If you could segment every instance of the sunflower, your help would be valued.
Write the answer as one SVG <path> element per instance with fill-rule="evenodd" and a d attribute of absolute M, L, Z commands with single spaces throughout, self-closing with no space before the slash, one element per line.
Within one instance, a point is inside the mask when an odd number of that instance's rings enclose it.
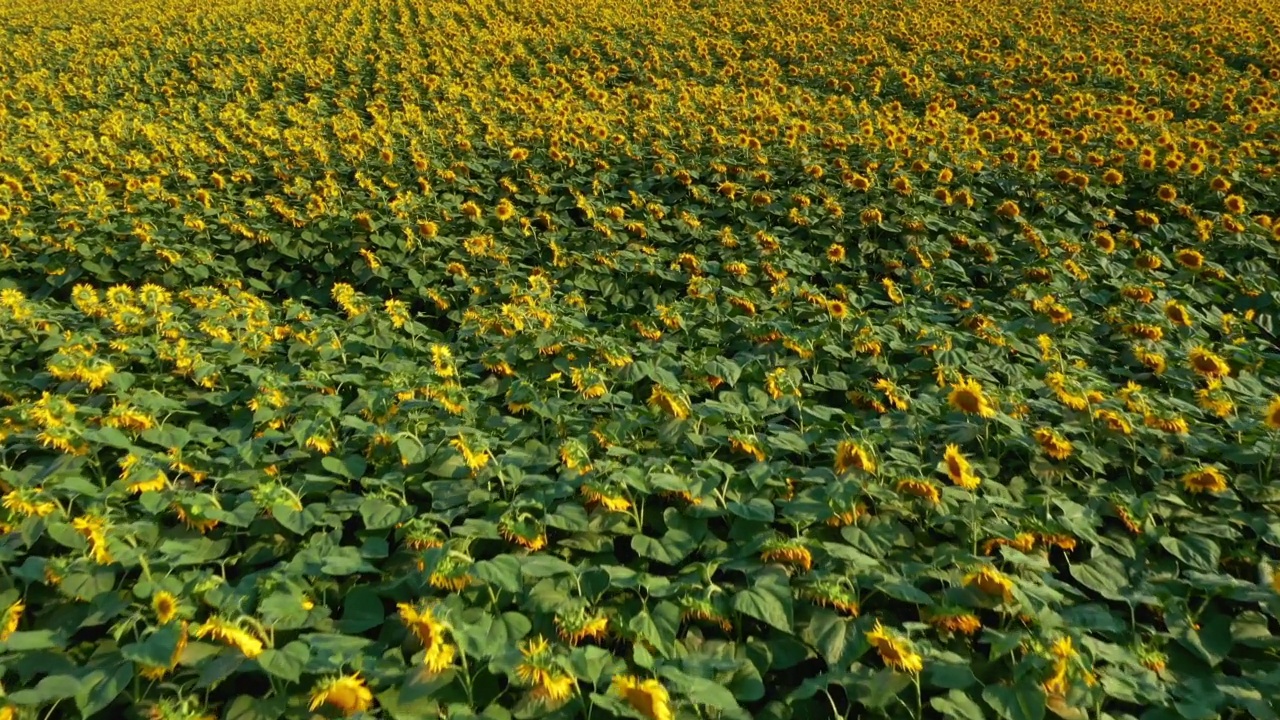
<path fill-rule="evenodd" d="M 837 475 L 843 475 L 851 469 L 855 469 L 872 474 L 876 473 L 876 463 L 867 449 L 857 442 L 850 440 L 843 440 L 837 445 L 835 461 L 835 471 Z"/>
<path fill-rule="evenodd" d="M 982 480 L 973 473 L 971 464 L 956 444 L 949 444 L 945 446 L 944 461 L 946 471 L 953 484 L 968 490 L 975 490 Z"/>
<path fill-rule="evenodd" d="M 671 707 L 669 693 L 659 680 L 653 679 L 642 679 L 631 675 L 622 675 L 613 677 L 612 689 L 629 703 L 634 710 L 650 720 L 674 720 L 675 715 Z"/>
<path fill-rule="evenodd" d="M 859 600 L 853 591 L 844 583 L 832 578 L 823 578 L 804 590 L 803 595 L 819 606 L 829 607 L 843 614 L 856 617 L 860 614 Z"/>
<path fill-rule="evenodd" d="M 1193 249 L 1183 249 L 1176 252 L 1174 257 L 1178 263 L 1191 270 L 1198 270 L 1202 268 L 1204 263 L 1204 257 L 1202 253 Z"/>
<path fill-rule="evenodd" d="M 826 310 L 830 316 L 838 320 L 846 318 L 849 313 L 848 305 L 842 301 L 838 300 L 831 300 L 826 305 Z"/>
<path fill-rule="evenodd" d="M 1243 198 L 1237 195 L 1228 195 L 1224 201 L 1224 206 L 1227 212 L 1236 215 L 1241 215 L 1246 212 L 1247 206 Z"/>
<path fill-rule="evenodd" d="M 1275 396 L 1263 413 L 1263 420 L 1265 425 L 1269 428 L 1275 430 L 1280 430 L 1280 396 Z"/>
<path fill-rule="evenodd" d="M 993 567 L 984 565 L 979 569 L 964 577 L 964 586 L 972 587 L 987 595 L 999 597 L 1008 602 L 1012 600 L 1013 583 L 1011 579 Z"/>
<path fill-rule="evenodd" d="M 1191 318 L 1186 308 L 1175 300 L 1170 300 L 1165 304 L 1164 311 L 1167 318 L 1176 325 L 1184 327 L 1189 327 L 1193 324 Z"/>
<path fill-rule="evenodd" d="M 1072 454 L 1073 447 L 1070 441 L 1051 429 L 1042 427 L 1033 431 L 1033 436 L 1038 443 L 1048 456 L 1056 460 L 1064 460 Z"/>
<path fill-rule="evenodd" d="M 758 462 L 764 462 L 766 459 L 766 455 L 759 445 L 757 439 L 753 436 L 739 433 L 731 436 L 729 439 L 731 450 L 738 453 L 750 456 Z"/>
<path fill-rule="evenodd" d="M 940 492 L 937 486 L 928 480 L 913 478 L 901 479 L 897 484 L 896 488 L 899 493 L 905 493 L 924 499 L 930 503 L 936 505 L 940 503 Z"/>
<path fill-rule="evenodd" d="M 364 680 L 357 673 L 329 678 L 318 683 L 312 691 L 309 709 L 313 712 L 324 705 L 329 705 L 344 715 L 349 716 L 368 711 L 373 702 L 373 695 Z"/>
<path fill-rule="evenodd" d="M 542 680 L 530 693 L 529 697 L 532 702 L 541 704 L 548 709 L 555 709 L 564 703 L 573 693 L 575 686 L 575 682 L 572 676 L 556 673 L 548 673 Z"/>
<path fill-rule="evenodd" d="M 827 248 L 826 255 L 830 263 L 841 263 L 846 257 L 846 250 L 842 245 L 834 243 Z"/>
<path fill-rule="evenodd" d="M 1190 352 L 1188 357 L 1191 368 L 1198 374 L 1206 378 L 1213 379 L 1224 377 L 1230 373 L 1230 367 L 1226 360 L 1208 349 L 1201 346 L 1196 346 Z"/>
<path fill-rule="evenodd" d="M 1195 494 L 1204 493 L 1219 493 L 1225 491 L 1228 487 L 1227 480 L 1221 471 L 1211 466 L 1201 466 L 1184 474 L 1181 480 L 1187 491 Z"/>
<path fill-rule="evenodd" d="M 223 618 L 214 616 L 196 629 L 196 637 L 200 639 L 210 637 L 238 650 L 246 657 L 251 659 L 260 656 L 264 649 L 263 642 L 248 631 Z"/>
<path fill-rule="evenodd" d="M 20 599 L 5 609 L 4 613 L 0 617 L 0 642 L 7 641 L 16 630 L 20 622 L 26 606 Z"/>
<path fill-rule="evenodd" d="M 660 385 L 654 384 L 648 402 L 649 406 L 661 411 L 672 418 L 679 420 L 687 419 L 690 415 L 690 406 L 679 391 L 674 392 Z"/>
<path fill-rule="evenodd" d="M 705 598 L 685 597 L 682 602 L 681 620 L 686 623 L 696 621 L 708 623 L 719 627 L 723 632 L 728 633 L 734 629 L 732 623 L 722 610 L 710 599 Z"/>
<path fill-rule="evenodd" d="M 927 623 L 940 630 L 965 635 L 973 635 L 982 628 L 982 623 L 976 615 L 957 608 L 945 608 L 939 611 L 926 613 L 924 618 Z"/>
<path fill-rule="evenodd" d="M 984 393 L 982 386 L 976 379 L 970 378 L 953 385 L 948 398 L 949 404 L 955 409 L 965 413 L 987 418 L 992 417 L 996 414 Z"/>
<path fill-rule="evenodd" d="M 167 591 L 161 590 L 152 597 L 151 606 L 156 616 L 158 622 L 163 625 L 168 623 L 176 617 L 180 609 L 180 604 L 176 596 Z"/>
<path fill-rule="evenodd" d="M 558 634 L 562 640 L 572 646 L 576 646 L 585 640 L 601 641 L 605 638 L 609 623 L 608 617 L 601 612 L 588 612 L 585 608 L 579 607 L 563 613 L 557 612 L 554 619 Z"/>
<path fill-rule="evenodd" d="M 582 485 L 579 491 L 584 497 L 588 508 L 598 505 L 611 512 L 627 512 L 631 507 L 630 501 L 622 495 L 621 490 L 607 486 L 595 481 Z"/>
<path fill-rule="evenodd" d="M 923 670 L 923 660 L 921 656 L 913 651 L 909 643 L 884 628 L 877 619 L 873 628 L 866 636 L 868 642 L 876 648 L 883 662 L 889 667 L 900 672 L 916 674 Z"/>
<path fill-rule="evenodd" d="M 812 568 L 813 560 L 811 552 L 800 539 L 789 539 L 773 538 L 766 542 L 762 548 L 760 558 L 762 562 L 789 565 L 808 571 Z"/>
<path fill-rule="evenodd" d="M 431 605 L 416 606 L 406 603 L 402 603 L 397 606 L 400 619 L 424 647 L 425 653 L 423 661 L 429 673 L 438 674 L 451 665 L 456 655 L 456 649 L 447 639 L 448 626 L 435 615 L 435 606 Z"/>

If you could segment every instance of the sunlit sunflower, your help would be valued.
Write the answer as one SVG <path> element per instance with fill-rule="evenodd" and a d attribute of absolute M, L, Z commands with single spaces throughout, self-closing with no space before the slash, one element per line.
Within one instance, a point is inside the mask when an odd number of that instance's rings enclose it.
<path fill-rule="evenodd" d="M 362 677 L 358 673 L 329 678 L 318 683 L 312 691 L 309 709 L 313 712 L 325 704 L 348 716 L 368 711 L 373 705 L 373 695 Z"/>
<path fill-rule="evenodd" d="M 906 640 L 887 630 L 886 630 L 877 619 L 871 631 L 866 634 L 867 641 L 876 648 L 883 662 L 889 667 L 902 673 L 917 674 L 923 670 L 923 660 L 921 656 L 913 651 L 910 645 Z"/>
<path fill-rule="evenodd" d="M 180 608 L 180 604 L 177 597 L 170 592 L 161 590 L 155 593 L 152 598 L 151 606 L 156 616 L 158 622 L 163 625 L 168 623 L 176 617 Z"/>
<path fill-rule="evenodd" d="M 4 642 L 8 640 L 17 629 L 23 615 L 26 606 L 20 599 L 7 607 L 0 617 L 0 642 Z"/>
<path fill-rule="evenodd" d="M 876 470 L 876 462 L 867 449 L 857 442 L 850 440 L 843 440 L 837 445 L 834 469 L 837 475 L 842 475 L 854 469 L 874 474 Z"/>
<path fill-rule="evenodd" d="M 631 675 L 620 675 L 613 678 L 612 689 L 630 704 L 633 709 L 649 720 L 674 720 L 674 713 L 671 707 L 669 693 L 659 680 L 653 679 L 642 679 Z"/>
<path fill-rule="evenodd" d="M 456 656 L 457 648 L 446 639 L 450 627 L 436 616 L 434 604 L 417 606 L 406 603 L 402 603 L 397 606 L 399 618 L 424 647 L 424 655 L 423 662 L 430 674 L 438 674 L 451 666 Z"/>
<path fill-rule="evenodd" d="M 942 608 L 942 609 L 925 613 L 924 621 L 940 630 L 965 635 L 973 635 L 982 629 L 982 623 L 977 616 L 962 609 L 956 608 Z"/>
<path fill-rule="evenodd" d="M 237 624 L 215 615 L 195 630 L 197 638 L 202 639 L 210 637 L 238 650 L 247 658 L 255 658 L 262 654 L 264 647 L 264 643 L 252 633 L 242 628 Z"/>
<path fill-rule="evenodd" d="M 1280 395 L 1272 399 L 1272 400 L 1264 411 L 1263 416 L 1264 424 L 1269 428 L 1275 430 L 1280 430 Z"/>
<path fill-rule="evenodd" d="M 982 481 L 973 472 L 971 464 L 956 444 L 949 444 L 945 447 L 944 458 L 945 469 L 952 483 L 967 490 L 975 490 Z"/>
<path fill-rule="evenodd" d="M 955 409 L 965 413 L 987 418 L 995 416 L 995 412 L 984 393 L 982 386 L 976 379 L 970 378 L 954 384 L 948 397 L 949 404 Z"/>
<path fill-rule="evenodd" d="M 1052 429 L 1042 427 L 1033 431 L 1033 437 L 1048 456 L 1056 460 L 1063 460 L 1069 457 L 1073 451 L 1072 443 Z"/>
<path fill-rule="evenodd" d="M 1226 478 L 1221 471 L 1212 466 L 1201 466 L 1182 475 L 1181 481 L 1188 492 L 1195 493 L 1219 493 L 1227 490 L 1228 486 Z"/>
<path fill-rule="evenodd" d="M 1012 600 L 1013 581 L 1008 577 L 993 567 L 985 565 L 964 577 L 964 586 L 973 587 L 987 595 L 1001 598 L 1007 602 Z"/>
<path fill-rule="evenodd" d="M 1230 373 L 1230 367 L 1225 359 L 1206 348 L 1201 346 L 1196 346 L 1189 352 L 1188 359 L 1192 370 L 1203 377 L 1212 379 L 1224 377 Z"/>

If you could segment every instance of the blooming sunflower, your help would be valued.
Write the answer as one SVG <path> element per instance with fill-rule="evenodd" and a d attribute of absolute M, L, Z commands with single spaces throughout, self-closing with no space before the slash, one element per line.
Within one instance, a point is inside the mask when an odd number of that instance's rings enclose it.
<path fill-rule="evenodd" d="M 999 597 L 1008 603 L 1012 598 L 1013 581 L 1008 577 L 993 567 L 985 565 L 964 577 L 964 583 L 965 587 L 973 587 L 987 595 Z"/>
<path fill-rule="evenodd" d="M 168 623 L 176 617 L 180 608 L 180 604 L 176 596 L 167 591 L 161 590 L 152 597 L 151 606 L 156 616 L 158 622 L 163 625 Z"/>
<path fill-rule="evenodd" d="M 456 655 L 456 647 L 447 640 L 448 625 L 436 616 L 434 605 L 415 606 L 407 603 L 402 603 L 397 606 L 400 619 L 423 646 L 425 651 L 423 662 L 430 674 L 438 674 L 451 665 Z"/>
<path fill-rule="evenodd" d="M 874 474 L 876 470 L 876 463 L 867 449 L 857 442 L 850 440 L 843 440 L 837 445 L 835 461 L 835 471 L 837 475 L 842 475 L 850 470 L 855 469 Z"/>
<path fill-rule="evenodd" d="M 945 449 L 943 462 L 947 473 L 953 484 L 968 490 L 975 490 L 982 481 L 973 473 L 971 465 L 965 456 L 956 444 L 948 444 Z"/>
<path fill-rule="evenodd" d="M 264 649 L 264 643 L 250 632 L 242 628 L 237 624 L 220 617 L 214 616 L 196 629 L 196 637 L 200 639 L 210 637 L 238 650 L 246 657 L 251 659 L 261 655 Z"/>
<path fill-rule="evenodd" d="M 358 673 L 329 678 L 318 683 L 312 691 L 309 709 L 313 712 L 325 704 L 348 716 L 367 711 L 372 706 L 373 696 L 365 681 Z"/>
<path fill-rule="evenodd" d="M 906 640 L 887 630 L 877 620 L 871 631 L 867 633 L 866 638 L 877 650 L 884 663 L 889 667 L 902 673 L 917 674 L 923 670 L 923 660 L 921 656 L 913 651 L 910 645 Z"/>
<path fill-rule="evenodd" d="M 933 483 L 925 479 L 913 478 L 908 478 L 900 480 L 895 487 L 899 493 L 904 493 L 921 498 L 932 504 L 936 505 L 940 503 L 940 492 L 937 486 Z"/>
<path fill-rule="evenodd" d="M 1214 379 L 1223 377 L 1230 373 L 1230 367 L 1225 359 L 1208 349 L 1201 346 L 1195 346 L 1190 352 L 1188 356 L 1189 363 L 1193 371 L 1206 378 Z"/>
<path fill-rule="evenodd" d="M 1201 466 L 1182 475 L 1181 480 L 1187 491 L 1195 494 L 1204 493 L 1219 493 L 1225 491 L 1228 487 L 1227 480 L 1221 471 L 1212 466 Z"/>
<path fill-rule="evenodd" d="M 658 679 L 642 679 L 631 675 L 620 675 L 613 678 L 612 689 L 623 698 L 639 713 L 650 720 L 674 720 L 674 713 L 671 707 L 669 693 Z"/>
<path fill-rule="evenodd" d="M 954 384 L 948 397 L 949 404 L 955 409 L 967 414 L 977 415 L 986 418 L 993 417 L 995 412 L 984 393 L 982 386 L 976 379 L 970 378 Z"/>
<path fill-rule="evenodd" d="M 1064 460 L 1072 454 L 1073 447 L 1071 442 L 1052 429 L 1042 427 L 1033 431 L 1033 437 L 1048 456 L 1056 460 Z"/>
<path fill-rule="evenodd" d="M 1268 405 L 1263 414 L 1263 420 L 1265 425 L 1269 428 L 1275 430 L 1280 430 L 1280 396 L 1276 396 Z"/>
<path fill-rule="evenodd" d="M 20 599 L 5 609 L 4 613 L 0 615 L 0 642 L 7 641 L 16 630 L 20 622 L 26 606 Z"/>

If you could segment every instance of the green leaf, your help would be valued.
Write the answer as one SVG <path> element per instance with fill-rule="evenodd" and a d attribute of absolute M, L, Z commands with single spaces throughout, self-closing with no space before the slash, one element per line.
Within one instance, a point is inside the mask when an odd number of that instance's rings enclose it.
<path fill-rule="evenodd" d="M 366 529 L 373 530 L 381 530 L 394 526 L 401 519 L 401 508 L 382 498 L 372 497 L 366 499 L 361 503 L 360 512 Z"/>
<path fill-rule="evenodd" d="M 360 455 L 349 455 L 341 459 L 333 456 L 325 456 L 321 461 L 321 465 L 326 471 L 345 478 L 354 480 L 363 477 L 367 467 L 367 463 Z"/>
<path fill-rule="evenodd" d="M 171 622 L 159 628 L 139 643 L 128 644 L 121 648 L 122 655 L 127 659 L 135 662 L 153 666 L 168 666 L 181 641 L 184 630 L 182 625 L 176 622 Z"/>
<path fill-rule="evenodd" d="M 1211 572 L 1217 569 L 1220 557 L 1220 550 L 1217 544 L 1207 537 L 1192 535 L 1181 539 L 1170 536 L 1163 537 L 1159 541 L 1160 545 L 1181 561 L 1197 569 L 1207 572 Z"/>
<path fill-rule="evenodd" d="M 133 662 L 121 662 L 108 671 L 95 670 L 83 679 L 80 689 L 75 696 L 76 706 L 82 716 L 88 718 L 107 708 L 132 680 L 134 672 Z"/>
<path fill-rule="evenodd" d="M 223 714 L 222 720 L 275 720 L 284 714 L 286 707 L 286 698 L 282 696 L 266 697 L 267 698 L 245 695 L 240 695 L 229 704 Z"/>
<path fill-rule="evenodd" d="M 659 671 L 659 674 L 671 680 L 674 687 L 684 692 L 689 701 L 697 704 L 709 706 L 721 710 L 734 710 L 739 709 L 738 702 L 731 692 L 719 684 L 709 680 L 688 674 L 668 666 Z"/>
<path fill-rule="evenodd" d="M 575 566 L 553 556 L 545 554 L 536 554 L 520 560 L 520 567 L 521 572 L 532 577 L 542 578 L 575 572 Z"/>
<path fill-rule="evenodd" d="M 1039 685 L 1029 681 L 1024 681 L 1012 687 L 1001 685 L 988 685 L 983 692 L 983 699 L 995 710 L 998 715 L 1006 720 L 1041 720 L 1045 717 L 1046 699 L 1044 691 Z"/>
<path fill-rule="evenodd" d="M 375 627 L 382 625 L 386 617 L 383 604 L 378 595 L 371 589 L 365 586 L 358 586 L 345 595 L 343 605 L 343 615 L 339 623 L 339 629 L 345 633 L 358 634 Z"/>
<path fill-rule="evenodd" d="M 264 670 L 275 676 L 291 682 L 298 682 L 310 658 L 310 650 L 306 644 L 295 641 L 287 645 L 282 649 L 266 649 L 256 658 Z"/>
<path fill-rule="evenodd" d="M 785 632 L 791 632 L 792 625 L 790 603 L 783 601 L 773 593 L 756 588 L 751 588 L 740 591 L 734 595 L 732 603 L 733 609 L 748 616 L 755 618 Z"/>
<path fill-rule="evenodd" d="M 981 707 L 968 696 L 959 690 L 953 690 L 945 696 L 939 696 L 931 699 L 930 706 L 945 717 L 963 720 L 986 720 Z"/>
<path fill-rule="evenodd" d="M 64 640 L 60 635 L 48 630 L 39 630 L 37 631 L 16 631 L 11 634 L 8 639 L 0 644 L 0 648 L 13 652 L 23 652 L 64 647 Z"/>
<path fill-rule="evenodd" d="M 822 608 L 815 611 L 812 618 L 802 631 L 801 638 L 818 649 L 829 666 L 837 666 L 844 657 L 852 634 L 853 623 L 832 610 Z"/>

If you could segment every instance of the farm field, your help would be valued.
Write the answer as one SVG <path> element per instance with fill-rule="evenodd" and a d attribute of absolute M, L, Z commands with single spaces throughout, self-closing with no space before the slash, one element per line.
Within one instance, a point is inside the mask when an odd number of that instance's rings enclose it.
<path fill-rule="evenodd" d="M 1002 1 L 336 0 L 0 0 L 0 573 L 0 720 L 111 719 L 476 718 L 1164 720 L 1275 719 L 1280 701 L 1280 6 L 1273 0 Z"/>

